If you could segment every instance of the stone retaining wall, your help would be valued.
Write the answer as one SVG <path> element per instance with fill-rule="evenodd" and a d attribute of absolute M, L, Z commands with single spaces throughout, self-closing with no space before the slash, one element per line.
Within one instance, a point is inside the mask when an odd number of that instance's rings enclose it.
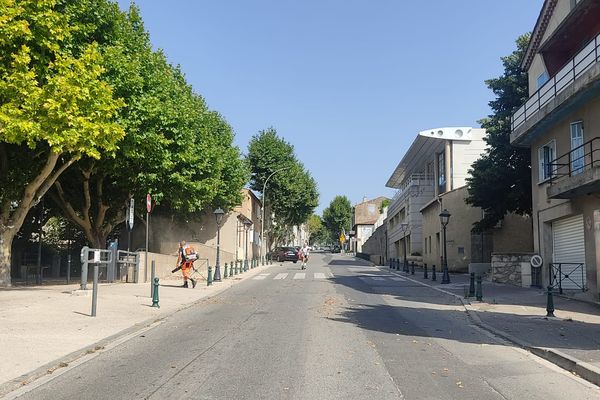
<path fill-rule="evenodd" d="M 530 263 L 531 257 L 536 253 L 494 253 L 492 256 L 492 281 L 494 282 L 510 284 L 517 286 L 527 287 L 531 285 L 531 268 Z"/>

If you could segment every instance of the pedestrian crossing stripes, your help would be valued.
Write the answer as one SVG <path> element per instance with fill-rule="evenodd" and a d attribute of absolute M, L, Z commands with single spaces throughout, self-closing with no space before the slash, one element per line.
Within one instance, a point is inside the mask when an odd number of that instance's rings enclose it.
<path fill-rule="evenodd" d="M 262 273 L 257 275 L 252 278 L 254 280 L 284 280 L 288 279 L 297 280 L 323 280 L 333 278 L 333 274 L 329 272 L 316 272 L 312 273 L 308 272 L 283 272 L 281 273 Z M 367 274 L 369 275 L 361 275 L 347 276 L 344 278 L 357 278 L 366 283 L 375 283 L 379 284 L 392 281 L 395 282 L 406 282 L 407 279 L 399 276 Z"/>

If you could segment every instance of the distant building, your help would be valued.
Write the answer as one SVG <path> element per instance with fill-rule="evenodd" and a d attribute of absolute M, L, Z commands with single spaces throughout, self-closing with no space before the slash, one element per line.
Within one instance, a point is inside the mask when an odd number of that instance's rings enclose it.
<path fill-rule="evenodd" d="M 544 285 L 551 283 L 573 293 L 582 293 L 598 301 L 600 294 L 600 168 L 600 2 L 589 0 L 546 0 L 542 7 L 521 65 L 529 74 L 529 100 L 512 115 L 510 144 L 531 149 L 534 248 L 545 260 L 542 271 Z"/>
<path fill-rule="evenodd" d="M 485 129 L 465 127 L 446 127 L 426 130 L 419 133 L 387 182 L 386 186 L 398 189 L 389 207 L 388 214 L 388 252 L 390 258 L 404 259 L 406 250 L 406 258 L 417 259 L 431 266 L 441 267 L 443 236 L 439 215 L 446 208 L 452 216 L 447 227 L 447 250 L 449 270 L 466 271 L 470 262 L 490 262 L 492 251 L 528 251 L 531 247 L 531 224 L 526 217 L 506 216 L 511 222 L 510 236 L 515 240 L 507 242 L 500 239 L 509 229 L 490 231 L 485 236 L 472 234 L 472 225 L 483 217 L 481 209 L 467 205 L 465 199 L 467 195 L 466 182 L 471 166 L 486 150 Z"/>
<path fill-rule="evenodd" d="M 374 232 L 376 222 L 377 222 L 381 215 L 380 209 L 384 200 L 390 200 L 385 197 L 381 196 L 369 201 L 365 196 L 362 202 L 355 205 L 353 209 L 353 214 L 352 229 L 355 233 L 353 240 L 353 251 L 358 253 L 362 252 L 362 246 Z"/>

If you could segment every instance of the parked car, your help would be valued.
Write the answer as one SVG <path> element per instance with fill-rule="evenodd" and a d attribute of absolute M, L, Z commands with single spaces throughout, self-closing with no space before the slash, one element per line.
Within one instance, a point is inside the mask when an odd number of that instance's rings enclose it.
<path fill-rule="evenodd" d="M 290 261 L 297 263 L 298 259 L 298 250 L 294 247 L 278 247 L 275 251 L 275 259 L 277 262 Z"/>

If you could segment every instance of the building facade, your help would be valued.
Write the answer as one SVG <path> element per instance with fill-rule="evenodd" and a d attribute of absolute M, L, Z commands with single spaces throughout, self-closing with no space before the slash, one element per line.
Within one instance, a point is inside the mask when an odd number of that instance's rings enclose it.
<path fill-rule="evenodd" d="M 434 202 L 439 205 L 439 201 L 443 194 L 465 186 L 470 166 L 485 150 L 486 146 L 484 140 L 485 130 L 466 127 L 448 127 L 426 130 L 419 133 L 389 179 L 386 186 L 397 189 L 388 210 L 388 249 L 389 257 L 403 259 L 406 251 L 406 256 L 423 256 L 425 249 L 425 238 L 427 238 L 427 247 L 432 233 L 424 230 L 422 210 L 429 210 Z"/>
<path fill-rule="evenodd" d="M 545 0 L 521 65 L 528 75 L 530 97 L 522 107 L 514 113 L 511 123 L 511 142 L 513 146 L 526 147 L 531 149 L 534 249 L 544 260 L 542 271 L 544 285 L 550 283 L 574 294 L 581 293 L 596 300 L 600 300 L 599 271 L 600 253 L 597 249 L 600 244 L 600 162 L 600 30 L 600 2 L 591 0 Z"/>
<path fill-rule="evenodd" d="M 381 196 L 368 201 L 366 196 L 361 203 L 356 204 L 353 208 L 352 225 L 352 229 L 354 232 L 354 236 L 352 239 L 353 248 L 351 249 L 356 253 L 361 253 L 364 244 L 374 232 L 376 228 L 375 225 L 380 218 L 381 214 L 381 207 L 384 200 L 389 200 L 385 197 Z"/>
<path fill-rule="evenodd" d="M 251 190 L 244 188 L 242 192 L 242 203 L 223 215 L 220 230 L 220 256 L 222 262 L 229 262 L 242 259 L 259 257 L 260 252 L 261 214 L 261 202 Z M 166 254 L 176 254 L 179 241 L 184 240 L 196 247 L 200 257 L 211 265 L 214 265 L 217 241 L 217 225 L 215 216 L 212 209 L 206 209 L 198 219 L 184 223 L 161 217 L 152 217 L 150 228 L 151 232 L 150 251 Z M 138 235 L 143 240 L 141 228 Z"/>

